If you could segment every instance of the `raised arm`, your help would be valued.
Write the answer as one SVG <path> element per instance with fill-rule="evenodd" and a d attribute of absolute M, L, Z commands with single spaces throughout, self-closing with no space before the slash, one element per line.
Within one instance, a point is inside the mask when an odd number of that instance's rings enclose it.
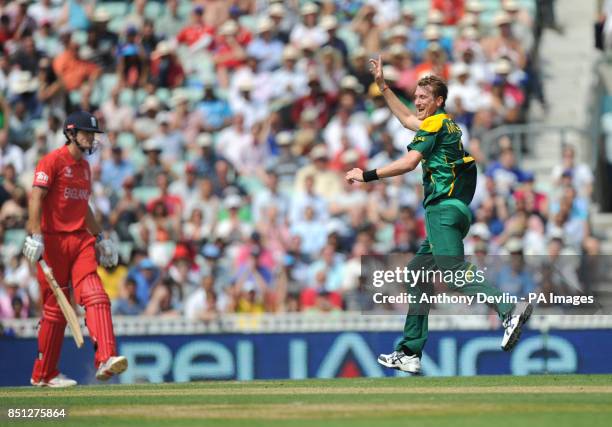
<path fill-rule="evenodd" d="M 390 89 L 385 82 L 383 73 L 382 60 L 379 54 L 378 60 L 370 59 L 370 69 L 374 77 L 375 81 L 383 95 L 386 102 L 393 115 L 398 118 L 398 119 L 404 127 L 412 130 L 417 131 L 421 124 L 421 122 L 416 116 Z"/>
<path fill-rule="evenodd" d="M 358 168 L 355 168 L 346 173 L 345 179 L 351 183 L 355 181 L 360 182 L 368 182 L 373 180 L 396 176 L 412 171 L 416 168 L 423 157 L 419 151 L 411 150 L 400 158 L 380 168 L 365 172 Z"/>

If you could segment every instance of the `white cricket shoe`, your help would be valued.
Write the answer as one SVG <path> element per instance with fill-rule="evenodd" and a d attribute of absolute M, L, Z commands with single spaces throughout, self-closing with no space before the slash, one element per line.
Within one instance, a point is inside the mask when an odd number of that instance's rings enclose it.
<path fill-rule="evenodd" d="M 507 315 L 502 324 L 505 329 L 504 335 L 502 341 L 501 348 L 505 351 L 511 351 L 517 343 L 521 335 L 522 327 L 527 321 L 531 315 L 533 310 L 533 305 L 525 302 L 518 302 L 515 306 L 511 313 Z"/>
<path fill-rule="evenodd" d="M 402 352 L 395 351 L 390 354 L 380 354 L 378 357 L 378 363 L 386 367 L 396 369 L 401 371 L 408 372 L 414 374 L 420 374 L 421 367 L 420 360 L 419 356 L 413 355 L 409 356 Z"/>
<path fill-rule="evenodd" d="M 76 386 L 78 381 L 71 379 L 60 373 L 55 377 L 48 381 L 41 380 L 36 383 L 32 378 L 30 381 L 31 385 L 38 387 L 64 388 Z"/>
<path fill-rule="evenodd" d="M 105 381 L 109 379 L 113 376 L 123 373 L 128 367 L 128 362 L 126 357 L 122 356 L 112 356 L 105 362 L 100 365 L 96 373 L 96 379 L 101 381 Z"/>

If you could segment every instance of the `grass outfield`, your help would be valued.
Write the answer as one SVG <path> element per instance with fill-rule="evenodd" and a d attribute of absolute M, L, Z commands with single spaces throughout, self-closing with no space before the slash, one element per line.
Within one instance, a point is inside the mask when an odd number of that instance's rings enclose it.
<path fill-rule="evenodd" d="M 98 386 L 83 386 L 70 389 L 0 388 L 0 425 L 37 426 L 44 424 L 39 420 L 7 420 L 7 408 L 66 408 L 68 417 L 54 424 L 64 426 L 267 426 L 336 426 L 340 427 L 371 426 L 495 426 L 612 426 L 612 375 L 521 376 L 520 377 L 500 376 L 485 377 L 349 379 L 282 381 L 223 382 Z"/>

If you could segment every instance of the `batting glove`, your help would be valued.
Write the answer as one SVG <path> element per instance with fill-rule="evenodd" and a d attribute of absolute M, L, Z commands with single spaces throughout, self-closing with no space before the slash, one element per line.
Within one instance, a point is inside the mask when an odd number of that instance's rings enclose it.
<path fill-rule="evenodd" d="M 117 247 L 114 242 L 110 239 L 105 239 L 100 235 L 98 235 L 97 240 L 95 246 L 98 256 L 98 260 L 99 264 L 106 268 L 115 267 L 118 263 L 118 251 Z"/>
<path fill-rule="evenodd" d="M 41 259 L 44 249 L 43 236 L 40 234 L 32 234 L 31 236 L 27 236 L 25 240 L 23 251 L 24 256 L 33 264 L 37 262 Z"/>

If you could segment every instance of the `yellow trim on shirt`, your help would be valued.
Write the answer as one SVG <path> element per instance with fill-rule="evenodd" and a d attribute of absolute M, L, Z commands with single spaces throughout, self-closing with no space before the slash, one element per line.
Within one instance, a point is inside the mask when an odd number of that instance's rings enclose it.
<path fill-rule="evenodd" d="M 433 133 L 437 132 L 441 129 L 444 120 L 448 118 L 448 114 L 441 113 L 429 117 L 424 120 L 421 124 L 419 129 L 429 133 Z"/>

